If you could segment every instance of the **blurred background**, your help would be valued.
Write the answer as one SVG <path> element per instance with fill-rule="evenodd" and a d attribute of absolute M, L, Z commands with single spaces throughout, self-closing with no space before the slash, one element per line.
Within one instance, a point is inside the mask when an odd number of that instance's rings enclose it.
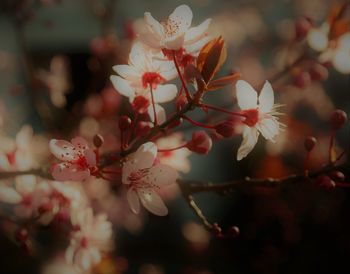
<path fill-rule="evenodd" d="M 127 100 L 118 95 L 109 81 L 113 65 L 126 63 L 131 45 L 142 22 L 143 13 L 149 11 L 159 20 L 164 19 L 180 4 L 188 4 L 193 10 L 193 25 L 197 25 L 207 18 L 213 18 L 210 33 L 213 37 L 222 35 L 226 42 L 229 56 L 220 74 L 237 71 L 256 88 L 260 89 L 265 80 L 284 68 L 288 62 L 304 45 L 290 44 L 295 35 L 294 22 L 302 16 L 308 16 L 318 24 L 325 21 L 334 2 L 327 0 L 268 0 L 264 1 L 194 0 L 190 1 L 164 0 L 31 0 L 0 0 L 0 104 L 1 132 L 14 137 L 24 124 L 31 125 L 35 133 L 51 137 L 68 139 L 78 134 L 90 139 L 99 132 L 104 136 L 109 150 L 118 147 L 118 115 L 129 112 Z M 145 214 L 139 217 L 125 216 L 121 199 L 106 204 L 101 202 L 105 196 L 90 196 L 96 211 L 107 211 L 115 226 L 115 250 L 96 268 L 95 273 L 185 274 L 276 273 L 350 273 L 348 262 L 350 251 L 350 200 L 348 189 L 327 190 L 309 185 L 298 185 L 279 189 L 242 189 L 225 196 L 202 194 L 195 198 L 209 220 L 219 223 L 226 232 L 232 225 L 239 227 L 239 235 L 223 239 L 212 237 L 198 221 L 176 189 L 165 194 L 170 214 L 164 218 Z M 182 177 L 202 181 L 223 182 L 249 175 L 256 177 L 278 177 L 301 171 L 305 155 L 303 144 L 305 136 L 314 135 L 319 140 L 311 159 L 312 168 L 318 168 L 327 161 L 329 137 L 329 116 L 336 107 L 350 112 L 350 77 L 330 69 L 326 81 L 305 81 L 301 84 L 288 74 L 274 84 L 278 104 L 285 104 L 283 121 L 288 127 L 273 145 L 260 139 L 258 145 L 246 159 L 238 163 L 235 159 L 241 136 L 216 142 L 208 157 L 190 155 L 191 170 Z M 38 240 L 45 248 L 34 257 L 27 255 L 3 235 L 0 238 L 1 273 L 40 273 L 55 247 L 56 242 L 44 228 Z M 235 106 L 234 89 L 230 86 L 207 96 L 206 100 L 217 105 Z M 349 147 L 349 126 L 337 133 L 337 145 L 339 149 Z M 190 136 L 191 129 L 183 124 L 184 136 Z M 204 119 L 203 113 L 197 112 L 192 117 Z M 170 103 L 168 109 L 174 108 Z"/>

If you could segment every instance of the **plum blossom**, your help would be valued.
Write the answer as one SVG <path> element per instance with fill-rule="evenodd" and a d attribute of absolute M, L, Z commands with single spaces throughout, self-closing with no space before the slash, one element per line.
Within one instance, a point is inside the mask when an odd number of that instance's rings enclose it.
<path fill-rule="evenodd" d="M 74 230 L 71 236 L 70 245 L 66 251 L 65 257 L 68 263 L 78 266 L 82 270 L 86 271 L 97 264 L 101 261 L 101 251 L 107 251 L 111 248 L 112 224 L 107 219 L 106 215 L 102 214 L 94 216 L 91 208 L 83 209 L 80 208 L 72 211 L 71 220 Z"/>
<path fill-rule="evenodd" d="M 173 50 L 178 50 L 182 49 L 186 51 L 186 53 L 196 53 L 208 42 L 207 31 L 212 19 L 208 19 L 196 27 L 191 27 L 192 19 L 193 15 L 191 9 L 186 5 L 180 5 L 170 15 L 166 21 L 159 23 L 148 11 L 144 15 L 144 20 L 148 27 L 146 32 L 139 35 L 141 41 L 152 48 L 160 50 L 162 49 Z"/>
<path fill-rule="evenodd" d="M 137 151 L 127 158 L 123 166 L 122 175 L 122 182 L 129 187 L 127 194 L 127 199 L 133 212 L 137 214 L 140 210 L 140 199 L 142 204 L 147 210 L 156 215 L 163 216 L 167 215 L 168 210 L 156 190 L 162 187 L 176 182 L 178 175 L 175 169 L 167 165 L 161 164 L 162 163 L 156 164 L 155 162 L 157 158 L 157 147 L 153 142 L 148 142 L 139 147 Z"/>
<path fill-rule="evenodd" d="M 347 32 L 336 39 L 332 40 L 331 41 L 329 37 L 330 27 L 328 23 L 324 23 L 318 28 L 314 28 L 310 30 L 307 37 L 307 41 L 310 47 L 315 50 L 321 52 L 319 57 L 319 61 L 323 63 L 331 62 L 336 70 L 342 73 L 346 74 L 350 73 L 350 32 Z"/>
<path fill-rule="evenodd" d="M 249 83 L 243 80 L 239 80 L 236 84 L 238 104 L 242 111 L 241 112 L 245 117 L 243 129 L 243 140 L 237 154 L 237 160 L 239 161 L 248 155 L 252 150 L 257 142 L 260 132 L 264 137 L 266 139 L 275 142 L 275 138 L 281 130 L 282 125 L 275 116 L 281 114 L 275 110 L 278 105 L 274 105 L 274 96 L 272 87 L 270 83 L 266 81 L 259 96 Z"/>
<path fill-rule="evenodd" d="M 51 153 L 58 159 L 64 161 L 61 163 L 55 164 L 52 169 L 52 175 L 55 180 L 62 181 L 70 180 L 75 181 L 83 181 L 96 171 L 96 166 L 97 162 L 96 159 L 96 155 L 93 149 L 89 148 L 88 142 L 82 137 L 76 137 L 69 142 L 64 140 L 60 140 L 52 139 L 49 145 Z"/>
<path fill-rule="evenodd" d="M 112 75 L 110 78 L 116 90 L 121 94 L 129 98 L 135 109 L 140 113 L 148 111 L 152 121 L 154 120 L 153 109 L 150 103 L 151 97 L 151 92 L 153 92 L 154 101 L 157 105 L 155 107 L 158 115 L 164 118 L 159 120 L 165 120 L 165 114 L 164 109 L 157 103 L 164 103 L 173 100 L 177 93 L 177 87 L 173 84 L 165 84 L 163 83 L 175 78 L 177 74 L 177 72 L 172 62 L 154 59 L 151 51 L 146 49 L 140 42 L 133 45 L 130 53 L 128 65 L 117 65 L 112 68 L 120 75 Z"/>
<path fill-rule="evenodd" d="M 190 154 L 191 156 L 191 151 L 186 148 L 181 148 L 183 149 L 178 149 L 170 151 L 162 152 L 158 152 L 158 157 L 161 163 L 172 167 L 179 171 L 185 173 L 189 173 L 191 165 L 188 158 Z M 172 147 L 177 147 L 181 146 L 184 142 L 183 134 L 179 133 L 174 133 L 170 135 L 162 138 L 159 138 L 156 142 L 157 147 L 163 148 Z"/>

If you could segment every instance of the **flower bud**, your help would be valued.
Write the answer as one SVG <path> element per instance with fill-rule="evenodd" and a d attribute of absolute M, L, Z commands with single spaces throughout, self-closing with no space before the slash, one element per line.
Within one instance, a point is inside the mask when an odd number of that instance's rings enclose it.
<path fill-rule="evenodd" d="M 188 101 L 185 94 L 181 94 L 183 95 L 177 97 L 176 102 L 176 109 L 179 111 L 185 107 L 185 106 L 188 102 Z"/>
<path fill-rule="evenodd" d="M 343 110 L 337 109 L 339 110 L 335 110 L 332 114 L 330 120 L 331 125 L 334 130 L 338 130 L 339 129 L 346 123 L 347 119 L 347 115 Z"/>
<path fill-rule="evenodd" d="M 231 237 L 235 237 L 239 236 L 240 232 L 239 228 L 236 226 L 231 226 L 227 231 L 227 236 Z"/>
<path fill-rule="evenodd" d="M 303 71 L 299 73 L 294 77 L 294 85 L 299 88 L 304 88 L 308 86 L 311 82 L 311 77 L 309 73 L 304 71 Z"/>
<path fill-rule="evenodd" d="M 15 238 L 19 243 L 23 243 L 27 241 L 29 236 L 28 230 L 24 228 L 20 228 L 15 231 Z"/>
<path fill-rule="evenodd" d="M 334 171 L 330 173 L 329 176 L 335 181 L 341 182 L 345 180 L 345 176 L 342 172 L 338 171 Z"/>
<path fill-rule="evenodd" d="M 120 130 L 123 131 L 124 131 L 130 128 L 131 124 L 131 119 L 127 116 L 122 116 L 119 118 L 118 125 Z"/>
<path fill-rule="evenodd" d="M 315 182 L 317 186 L 324 188 L 327 190 L 329 190 L 335 188 L 336 186 L 335 182 L 328 176 L 326 175 L 322 175 L 318 177 Z"/>
<path fill-rule="evenodd" d="M 315 81 L 319 81 L 326 80 L 328 77 L 328 72 L 327 68 L 323 65 L 318 63 L 315 63 L 311 68 L 309 71 L 309 73 L 311 77 L 311 79 Z"/>
<path fill-rule="evenodd" d="M 225 121 L 216 125 L 215 126 L 215 131 L 222 136 L 226 138 L 233 136 L 235 133 L 234 123 L 231 121 Z"/>
<path fill-rule="evenodd" d="M 317 143 L 317 139 L 316 138 L 312 136 L 308 136 L 308 138 L 307 136 L 304 142 L 304 145 L 305 149 L 309 152 L 311 152 Z"/>
<path fill-rule="evenodd" d="M 149 123 L 144 121 L 139 121 L 141 122 L 138 122 L 135 129 L 136 133 L 137 136 L 140 137 L 147 135 L 150 132 L 151 128 L 151 127 Z"/>
<path fill-rule="evenodd" d="M 192 139 L 187 144 L 187 148 L 192 151 L 201 154 L 208 154 L 212 146 L 212 140 L 205 131 L 197 131 L 192 134 Z"/>
<path fill-rule="evenodd" d="M 104 138 L 99 134 L 96 134 L 93 138 L 93 143 L 96 148 L 98 148 L 102 146 L 104 142 Z"/>
<path fill-rule="evenodd" d="M 305 38 L 312 26 L 312 23 L 310 19 L 306 17 L 301 17 L 303 18 L 299 18 L 295 23 L 295 39 L 296 41 L 300 41 Z"/>

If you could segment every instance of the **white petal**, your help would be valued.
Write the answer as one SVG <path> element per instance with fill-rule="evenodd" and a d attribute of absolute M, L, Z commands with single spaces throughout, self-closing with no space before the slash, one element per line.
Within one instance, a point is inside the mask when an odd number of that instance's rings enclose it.
<path fill-rule="evenodd" d="M 307 41 L 310 47 L 315 50 L 318 51 L 323 51 L 327 48 L 328 44 L 328 33 L 326 33 L 320 29 L 313 29 L 309 31 L 307 37 Z"/>
<path fill-rule="evenodd" d="M 270 140 L 274 142 L 274 138 L 279 132 L 279 125 L 278 121 L 274 118 L 264 118 L 266 119 L 262 119 L 257 126 L 258 129 L 264 137 L 265 139 Z"/>
<path fill-rule="evenodd" d="M 177 50 L 181 48 L 183 46 L 184 42 L 184 34 L 180 34 L 182 35 L 175 36 L 165 39 L 164 44 L 167 49 L 173 50 Z"/>
<path fill-rule="evenodd" d="M 157 120 L 158 124 L 161 124 L 165 122 L 166 120 L 166 114 L 164 108 L 157 104 L 155 104 L 156 116 L 157 114 Z M 152 122 L 154 122 L 154 112 L 153 107 L 151 104 L 148 109 L 148 113 Z"/>
<path fill-rule="evenodd" d="M 338 50 L 335 55 L 333 61 L 334 68 L 338 71 L 344 74 L 349 74 L 350 72 L 350 48 L 346 49 L 348 50 Z"/>
<path fill-rule="evenodd" d="M 253 109 L 257 107 L 257 93 L 252 87 L 250 84 L 243 80 L 238 80 L 236 84 L 236 87 L 237 99 L 239 107 L 243 110 L 248 109 Z"/>
<path fill-rule="evenodd" d="M 64 140 L 60 140 L 52 139 L 51 141 L 50 139 L 49 147 L 52 154 L 57 158 L 64 161 L 71 161 L 75 159 L 76 158 L 75 149 L 73 145 L 69 142 Z"/>
<path fill-rule="evenodd" d="M 206 20 L 196 27 L 193 27 L 188 30 L 185 35 L 185 44 L 190 44 L 199 40 L 204 36 L 205 36 L 211 22 L 211 19 L 206 19 Z"/>
<path fill-rule="evenodd" d="M 172 100 L 176 97 L 177 93 L 177 89 L 176 85 L 172 84 L 168 84 L 164 85 L 158 85 L 157 88 L 153 91 L 154 99 L 156 103 L 162 103 L 167 102 Z"/>
<path fill-rule="evenodd" d="M 208 36 L 206 36 L 196 42 L 185 46 L 186 52 L 191 54 L 193 56 L 197 57 L 200 51 L 204 46 L 205 45 L 210 41 L 210 37 Z"/>
<path fill-rule="evenodd" d="M 17 191 L 23 195 L 27 195 L 32 193 L 34 191 L 36 184 L 36 177 L 33 175 L 23 175 L 21 176 L 17 176 L 15 180 L 16 188 Z"/>
<path fill-rule="evenodd" d="M 136 69 L 134 67 L 127 65 L 117 65 L 113 66 L 113 69 L 122 77 L 129 80 L 132 80 L 136 78 L 139 78 L 140 76 Z"/>
<path fill-rule="evenodd" d="M 256 144 L 258 139 L 259 133 L 257 129 L 255 128 L 251 128 L 247 126 L 244 126 L 243 133 L 243 140 L 241 145 L 238 150 L 237 156 L 237 160 L 239 161 L 248 155 L 252 150 Z"/>
<path fill-rule="evenodd" d="M 135 92 L 130 85 L 128 81 L 124 79 L 119 76 L 112 75 L 111 77 L 110 75 L 110 79 L 114 87 L 120 94 L 125 96 L 128 97 L 133 97 L 135 96 Z"/>
<path fill-rule="evenodd" d="M 193 15 L 191 9 L 186 5 L 179 5 L 181 6 L 177 7 L 169 17 L 168 24 L 170 24 L 176 28 L 178 28 L 178 33 L 180 33 L 184 32 L 190 28 L 191 24 Z"/>
<path fill-rule="evenodd" d="M 156 215 L 160 216 L 164 216 L 168 214 L 168 210 L 164 203 L 160 197 L 154 190 L 149 188 L 150 189 L 138 189 L 137 191 L 140 198 L 142 204 L 147 210 Z"/>
<path fill-rule="evenodd" d="M 163 78 L 167 81 L 169 81 L 176 78 L 178 75 L 177 71 L 175 67 L 171 69 L 167 70 L 164 70 L 161 66 L 160 71 L 160 73 Z M 165 63 L 164 61 L 163 63 Z"/>
<path fill-rule="evenodd" d="M 140 34 L 139 33 L 139 37 L 138 35 L 139 40 L 146 45 L 152 48 L 159 49 L 161 49 L 162 48 L 161 41 L 153 32 L 148 32 L 150 33 Z"/>
<path fill-rule="evenodd" d="M 167 165 L 161 164 L 157 164 L 159 165 L 154 166 L 150 169 L 149 174 L 145 177 L 146 181 L 157 186 L 160 186 L 167 185 L 175 183 L 178 177 L 178 175 L 177 171 L 173 168 Z"/>
<path fill-rule="evenodd" d="M 129 188 L 128 192 L 127 190 L 127 198 L 130 208 L 131 209 L 133 213 L 138 214 L 140 210 L 140 203 L 139 198 L 136 191 L 132 188 Z"/>
<path fill-rule="evenodd" d="M 129 56 L 129 64 L 133 66 L 142 71 L 145 71 L 146 66 L 148 61 L 147 58 L 149 54 L 148 50 L 147 52 L 143 44 L 139 42 L 136 42 L 132 47 Z"/>
<path fill-rule="evenodd" d="M 271 84 L 267 81 L 266 81 L 263 87 L 259 96 L 259 109 L 262 113 L 266 113 L 270 111 L 271 111 L 272 108 L 274 103 L 274 93 Z"/>
<path fill-rule="evenodd" d="M 147 24 L 154 34 L 156 34 L 158 38 L 161 38 L 163 35 L 164 37 L 164 29 L 162 25 L 155 19 L 153 17 L 149 12 L 145 12 L 144 15 L 144 19 Z"/>
<path fill-rule="evenodd" d="M 18 193 L 17 191 L 16 191 L 12 188 L 4 185 L 0 185 L 0 202 L 15 204 L 19 203 L 22 199 L 22 198 Z"/>

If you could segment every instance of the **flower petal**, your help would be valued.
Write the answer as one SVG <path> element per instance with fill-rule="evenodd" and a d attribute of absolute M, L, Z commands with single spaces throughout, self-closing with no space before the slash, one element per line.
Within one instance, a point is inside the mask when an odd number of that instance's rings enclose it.
<path fill-rule="evenodd" d="M 22 199 L 21 195 L 11 187 L 6 186 L 4 185 L 0 185 L 0 202 L 15 204 L 19 203 Z"/>
<path fill-rule="evenodd" d="M 178 175 L 177 171 L 173 168 L 167 165 L 161 164 L 157 164 L 159 165 L 154 166 L 150 169 L 149 173 L 146 177 L 147 182 L 148 182 L 157 186 L 160 186 L 167 185 L 175 183 L 178 177 Z"/>
<path fill-rule="evenodd" d="M 169 38 L 165 39 L 164 44 L 165 48 L 172 50 L 176 50 L 180 49 L 183 45 L 184 41 L 184 34 L 181 34 L 177 36 L 173 36 Z"/>
<path fill-rule="evenodd" d="M 140 203 L 139 198 L 136 191 L 131 187 L 127 192 L 127 198 L 130 208 L 131 209 L 133 213 L 138 214 L 140 210 Z"/>
<path fill-rule="evenodd" d="M 333 59 L 333 64 L 335 69 L 341 73 L 345 74 L 349 74 L 350 72 L 350 48 L 346 50 L 341 50 L 341 49 L 337 51 Z"/>
<path fill-rule="evenodd" d="M 258 129 L 264 137 L 264 138 L 273 142 L 274 142 L 274 138 L 279 132 L 279 124 L 275 117 L 271 117 L 269 118 L 265 118 L 260 121 L 257 126 Z"/>
<path fill-rule="evenodd" d="M 176 85 L 172 84 L 168 84 L 164 85 L 158 85 L 157 88 L 153 91 L 154 99 L 156 103 L 162 103 L 167 102 L 172 100 L 176 97 L 177 93 L 177 89 Z"/>
<path fill-rule="evenodd" d="M 96 164 L 96 156 L 95 152 L 91 149 L 88 149 L 84 151 L 84 155 L 89 166 L 95 166 Z"/>
<path fill-rule="evenodd" d="M 52 154 L 57 158 L 64 161 L 71 161 L 75 159 L 76 159 L 76 155 L 74 146 L 69 142 L 64 140 L 60 140 L 52 139 L 51 141 L 50 139 L 49 147 Z"/>
<path fill-rule="evenodd" d="M 120 94 L 125 96 L 128 97 L 133 97 L 135 96 L 135 92 L 130 85 L 128 81 L 120 77 L 120 76 L 113 75 L 109 77 L 114 87 Z"/>
<path fill-rule="evenodd" d="M 88 142 L 82 137 L 78 136 L 74 138 L 71 141 L 71 142 L 75 148 L 77 148 L 79 150 L 85 150 L 89 148 Z"/>
<path fill-rule="evenodd" d="M 115 65 L 114 67 L 113 65 L 113 70 L 115 70 L 119 75 L 125 79 L 130 80 L 134 80 L 135 78 L 139 78 L 140 76 L 136 69 L 132 66 L 128 65 Z"/>
<path fill-rule="evenodd" d="M 243 80 L 238 80 L 236 84 L 236 87 L 237 99 L 239 107 L 243 110 L 248 109 L 253 109 L 257 107 L 257 93 L 252 87 L 249 83 Z"/>
<path fill-rule="evenodd" d="M 204 36 L 205 36 L 211 22 L 211 18 L 207 19 L 199 25 L 195 27 L 190 28 L 186 33 L 184 38 L 185 40 L 185 44 L 191 44 L 199 40 Z"/>
<path fill-rule="evenodd" d="M 154 18 L 149 12 L 145 12 L 144 15 L 144 19 L 146 23 L 154 34 L 158 37 L 159 40 L 163 35 L 164 37 L 164 29 L 162 25 L 155 19 Z"/>
<path fill-rule="evenodd" d="M 259 96 L 259 109 L 262 113 L 266 113 L 270 111 L 271 111 L 272 108 L 274 103 L 274 93 L 271 84 L 267 81 L 266 81 L 263 87 Z"/>
<path fill-rule="evenodd" d="M 156 116 L 157 114 L 157 120 L 158 124 L 161 124 L 165 122 L 166 120 L 166 114 L 164 108 L 157 104 L 155 104 Z M 151 121 L 154 122 L 154 114 L 153 107 L 151 104 L 148 109 L 148 113 Z"/>
<path fill-rule="evenodd" d="M 237 160 L 240 161 L 250 153 L 256 144 L 258 139 L 259 133 L 257 129 L 255 128 L 251 128 L 247 126 L 244 126 L 243 133 L 243 140 L 241 145 L 238 150 L 237 156 Z"/>
<path fill-rule="evenodd" d="M 89 177 L 90 173 L 89 169 L 81 170 L 80 167 L 73 164 L 62 163 L 54 166 L 52 173 L 52 175 L 55 180 L 62 181 L 70 181 L 68 180 L 75 181 L 82 181 Z"/>
<path fill-rule="evenodd" d="M 164 203 L 158 194 L 152 189 L 138 189 L 137 192 L 143 206 L 150 212 L 156 215 L 160 216 L 164 216 L 168 214 L 168 210 Z"/>
<path fill-rule="evenodd" d="M 172 29 L 177 29 L 177 33 L 182 33 L 188 30 L 191 25 L 192 20 L 193 16 L 191 9 L 186 5 L 181 5 L 175 9 L 171 15 L 170 13 L 170 15 L 167 23 L 172 25 L 170 26 L 175 28 Z"/>
<path fill-rule="evenodd" d="M 26 195 L 30 194 L 34 191 L 36 184 L 36 177 L 33 175 L 23 175 L 21 176 L 17 176 L 15 179 L 16 190 L 22 195 Z"/>

